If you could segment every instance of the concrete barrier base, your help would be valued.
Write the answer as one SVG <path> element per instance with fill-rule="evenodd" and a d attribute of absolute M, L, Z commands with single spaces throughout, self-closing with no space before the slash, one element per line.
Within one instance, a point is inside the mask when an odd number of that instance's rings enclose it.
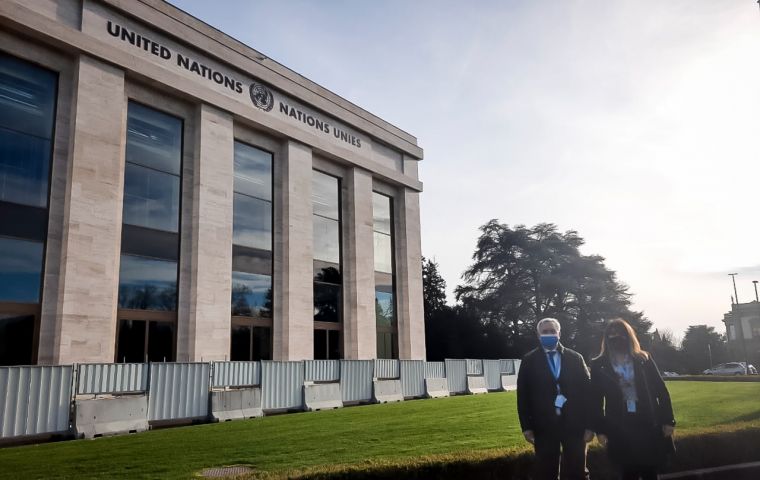
<path fill-rule="evenodd" d="M 304 402 L 306 411 L 311 411 L 340 408 L 343 407 L 342 397 L 339 383 L 324 383 L 304 382 Z"/>
<path fill-rule="evenodd" d="M 404 399 L 402 391 L 401 381 L 399 379 L 389 380 L 385 380 L 373 379 L 373 401 L 376 403 L 382 403 L 403 401 Z"/>
<path fill-rule="evenodd" d="M 502 390 L 507 391 L 513 391 L 517 389 L 517 375 L 501 375 Z"/>
<path fill-rule="evenodd" d="M 258 387 L 211 392 L 211 415 L 214 420 L 221 421 L 259 417 L 263 415 L 261 404 L 261 389 Z"/>
<path fill-rule="evenodd" d="M 135 396 L 103 397 L 95 399 L 75 400 L 75 430 L 78 437 L 93 438 L 106 435 L 135 432 L 140 432 L 148 430 L 148 400 L 146 395 L 133 395 Z"/>
<path fill-rule="evenodd" d="M 446 397 L 450 396 L 448 386 L 448 382 L 446 378 L 425 378 L 425 385 L 426 397 L 431 398 L 435 398 Z"/>
<path fill-rule="evenodd" d="M 481 376 L 467 376 L 467 394 L 483 394 L 488 393 L 485 377 Z"/>

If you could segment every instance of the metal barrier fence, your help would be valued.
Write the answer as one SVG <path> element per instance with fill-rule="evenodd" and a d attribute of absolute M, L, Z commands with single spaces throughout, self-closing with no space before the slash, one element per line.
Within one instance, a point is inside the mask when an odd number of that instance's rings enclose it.
<path fill-rule="evenodd" d="M 73 366 L 23 366 L 19 367 L 0 367 L 0 419 L 0 437 L 4 438 L 62 432 L 69 431 L 69 419 L 73 373 Z"/>
<path fill-rule="evenodd" d="M 101 363 L 97 364 L 79 364 L 77 368 L 77 395 L 96 394 L 116 394 L 145 392 L 148 388 L 148 372 L 149 368 L 147 364 L 136 363 L 110 364 Z"/>
<path fill-rule="evenodd" d="M 261 384 L 261 364 L 257 361 L 230 361 L 228 362 L 213 362 L 212 367 L 212 386 L 215 388 L 256 386 Z"/>
<path fill-rule="evenodd" d="M 501 390 L 503 375 L 517 375 L 520 360 L 461 360 L 447 359 L 443 362 L 380 359 L 375 360 L 331 360 L 187 363 L 113 364 L 82 364 L 74 366 L 42 366 L 0 367 L 0 438 L 23 437 L 34 435 L 73 432 L 70 417 L 73 403 L 77 397 L 94 395 L 95 399 L 80 397 L 82 401 L 99 402 L 98 395 L 116 396 L 142 394 L 147 400 L 147 421 L 159 422 L 208 418 L 211 389 L 260 387 L 261 407 L 266 411 L 304 409 L 304 382 L 339 382 L 342 401 L 349 404 L 371 402 L 373 398 L 374 379 L 400 379 L 403 398 L 425 397 L 425 378 L 446 378 L 451 394 L 467 392 L 467 375 L 484 376 L 488 390 Z"/>
<path fill-rule="evenodd" d="M 150 363 L 150 391 L 148 405 L 148 420 L 153 421 L 173 420 L 204 417 L 208 416 L 210 375 L 211 364 L 207 363 Z"/>

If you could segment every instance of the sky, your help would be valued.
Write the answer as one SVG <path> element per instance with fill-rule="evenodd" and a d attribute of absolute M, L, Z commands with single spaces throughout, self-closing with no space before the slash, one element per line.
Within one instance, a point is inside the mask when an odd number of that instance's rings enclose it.
<path fill-rule="evenodd" d="M 736 273 L 739 301 L 754 300 L 753 280 L 760 280 L 760 74 L 760 10 L 755 0 L 529 0 L 468 2 L 429 0 L 260 0 L 170 0 L 173 4 L 343 97 L 417 137 L 426 157 L 420 164 L 423 255 L 436 260 L 447 283 L 450 303 L 472 256 L 481 225 L 494 218 L 511 226 L 553 222 L 562 230 L 576 230 L 586 241 L 582 252 L 601 255 L 633 294 L 633 302 L 660 330 L 669 329 L 679 338 L 689 324 L 708 324 L 723 332 L 722 316 L 730 307 L 733 291 L 728 273 Z"/>

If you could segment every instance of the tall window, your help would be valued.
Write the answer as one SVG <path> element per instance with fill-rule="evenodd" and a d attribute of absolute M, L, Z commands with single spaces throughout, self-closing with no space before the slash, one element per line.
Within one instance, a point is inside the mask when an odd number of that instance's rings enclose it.
<path fill-rule="evenodd" d="M 314 283 L 314 359 L 341 359 L 341 343 L 340 339 L 342 319 L 341 300 L 342 281 L 341 266 L 341 251 L 340 184 L 339 179 L 317 171 L 313 171 L 312 183 L 313 205 Z"/>
<path fill-rule="evenodd" d="M 272 154 L 239 142 L 234 144 L 233 253 L 231 311 L 231 360 L 264 360 L 272 358 L 272 311 L 273 307 L 272 282 Z"/>
<path fill-rule="evenodd" d="M 57 74 L 0 53 L 0 365 L 35 364 L 41 296 L 43 264 L 47 226 L 49 181 L 52 150 L 57 82 Z"/>
<path fill-rule="evenodd" d="M 128 108 L 121 258 L 119 282 L 119 302 L 116 362 L 173 361 L 175 357 L 179 240 L 183 123 L 180 119 L 131 101 Z"/>
<path fill-rule="evenodd" d="M 375 301 L 377 336 L 377 358 L 398 358 L 397 335 L 397 327 L 395 299 L 394 249 L 393 244 L 393 219 L 392 198 L 373 191 L 373 216 L 375 271 Z"/>

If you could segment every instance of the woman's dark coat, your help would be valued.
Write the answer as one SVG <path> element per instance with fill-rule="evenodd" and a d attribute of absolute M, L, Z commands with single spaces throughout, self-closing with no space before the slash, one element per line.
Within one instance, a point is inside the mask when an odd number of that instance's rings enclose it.
<path fill-rule="evenodd" d="M 666 460 L 667 455 L 674 452 L 672 437 L 662 437 L 662 425 L 675 425 L 670 396 L 655 363 L 652 359 L 633 358 L 636 391 L 638 400 L 635 432 L 631 428 L 631 422 L 627 420 L 626 403 L 615 372 L 608 356 L 604 355 L 591 361 L 592 424 L 596 433 L 606 435 L 609 441 L 608 452 L 612 461 L 620 465 L 641 464 L 656 466 L 661 465 Z"/>

